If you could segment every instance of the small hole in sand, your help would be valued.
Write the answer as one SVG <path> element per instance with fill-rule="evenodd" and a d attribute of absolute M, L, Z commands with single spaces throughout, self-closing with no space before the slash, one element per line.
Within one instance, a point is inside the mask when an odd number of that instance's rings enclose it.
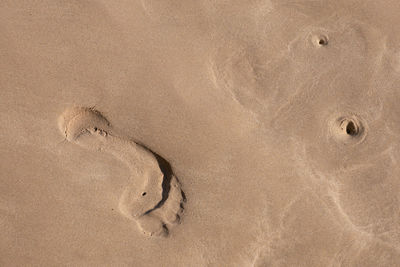
<path fill-rule="evenodd" d="M 144 196 L 148 193 L 144 192 L 143 191 L 142 196 Z"/>
<path fill-rule="evenodd" d="M 97 131 L 98 130 L 96 126 L 94 129 L 94 131 Z"/>
<path fill-rule="evenodd" d="M 354 115 L 348 116 L 339 118 L 331 122 L 335 123 L 331 125 L 333 132 L 331 132 L 339 143 L 344 144 L 358 144 L 362 142 L 366 137 L 367 131 L 363 122 L 358 116 Z"/>
<path fill-rule="evenodd" d="M 353 121 L 349 121 L 346 127 L 346 133 L 349 135 L 354 136 L 358 134 L 358 130 L 357 127 Z"/>
<path fill-rule="evenodd" d="M 325 35 L 320 34 L 316 34 L 314 35 L 313 35 L 311 40 L 314 45 L 314 46 L 318 47 L 327 46 L 328 44 L 328 37 Z"/>

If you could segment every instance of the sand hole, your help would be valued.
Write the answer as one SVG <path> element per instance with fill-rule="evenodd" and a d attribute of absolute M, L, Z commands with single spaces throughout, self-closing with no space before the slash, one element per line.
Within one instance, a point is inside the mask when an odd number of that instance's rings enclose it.
<path fill-rule="evenodd" d="M 319 45 L 323 46 L 327 44 L 325 40 L 324 39 L 320 39 L 318 43 L 319 43 Z"/>
<path fill-rule="evenodd" d="M 142 196 L 144 196 L 148 193 L 144 192 L 143 191 Z"/>
<path fill-rule="evenodd" d="M 319 35 L 320 34 L 316 35 L 313 35 L 312 37 L 312 41 L 314 45 L 314 46 L 319 47 L 328 45 L 328 40 L 327 36 L 323 35 Z"/>
<path fill-rule="evenodd" d="M 358 131 L 356 125 L 355 126 L 354 122 L 351 121 L 347 124 L 346 129 L 346 133 L 352 136 L 357 135 L 358 133 Z"/>
<path fill-rule="evenodd" d="M 367 130 L 365 122 L 358 115 L 353 114 L 346 116 L 342 116 L 338 118 L 337 117 L 331 121 L 329 128 L 330 134 L 338 143 L 349 145 L 353 145 L 361 143 L 365 138 L 367 134 Z"/>
<path fill-rule="evenodd" d="M 344 119 L 341 123 L 341 129 L 348 135 L 353 136 L 357 136 L 359 133 L 359 128 L 357 124 L 352 120 L 346 119 Z"/>

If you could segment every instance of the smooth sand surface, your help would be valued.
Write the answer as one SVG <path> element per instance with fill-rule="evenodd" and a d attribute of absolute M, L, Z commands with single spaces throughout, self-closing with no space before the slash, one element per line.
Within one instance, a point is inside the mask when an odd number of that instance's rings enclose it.
<path fill-rule="evenodd" d="M 0 266 L 321 266 L 400 266 L 400 28 L 400 2 L 396 0 L 375 1 L 349 0 L 232 0 L 228 1 L 194 0 L 50 1 L 0 0 Z"/>

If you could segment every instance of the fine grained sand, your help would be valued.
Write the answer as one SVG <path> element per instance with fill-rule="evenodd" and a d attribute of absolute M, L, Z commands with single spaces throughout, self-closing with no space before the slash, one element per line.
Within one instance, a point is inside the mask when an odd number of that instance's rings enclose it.
<path fill-rule="evenodd" d="M 0 266 L 400 266 L 400 168 L 398 164 L 400 157 L 400 48 L 399 43 L 400 3 L 396 0 L 374 1 L 266 0 L 194 1 L 162 0 L 90 1 L 44 1 L 1 0 L 0 5 L 0 180 Z"/>

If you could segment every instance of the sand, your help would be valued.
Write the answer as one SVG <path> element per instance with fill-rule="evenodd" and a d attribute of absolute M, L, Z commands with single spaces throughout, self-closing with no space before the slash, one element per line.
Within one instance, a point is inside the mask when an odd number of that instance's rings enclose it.
<path fill-rule="evenodd" d="M 346 0 L 333 1 L 313 0 L 189 1 L 167 0 L 80 1 L 74 0 L 47 1 L 1 0 L 0 5 L 0 140 L 0 266 L 342 266 L 400 266 L 400 138 L 400 49 L 399 44 L 400 2 L 394 0 L 376 1 Z"/>

